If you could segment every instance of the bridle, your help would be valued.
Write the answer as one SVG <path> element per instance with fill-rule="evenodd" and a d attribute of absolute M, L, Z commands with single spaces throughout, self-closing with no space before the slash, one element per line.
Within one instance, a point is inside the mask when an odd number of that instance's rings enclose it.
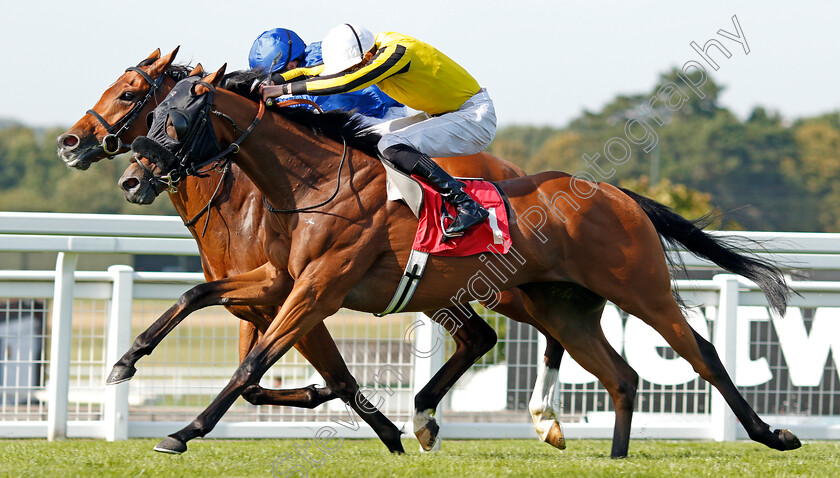
<path fill-rule="evenodd" d="M 179 152 L 174 155 L 179 161 L 177 165 L 163 176 L 155 177 L 147 167 L 138 158 L 134 159 L 144 171 L 151 176 L 151 182 L 162 183 L 170 193 L 177 192 L 177 183 L 189 174 L 204 178 L 212 169 L 222 174 L 214 192 L 207 204 L 197 215 L 184 224 L 188 226 L 194 225 L 201 216 L 209 210 L 230 168 L 231 156 L 240 152 L 240 145 L 251 133 L 260 122 L 265 112 L 265 103 L 259 100 L 259 109 L 252 123 L 245 129 L 240 128 L 232 118 L 222 112 L 212 109 L 213 97 L 217 87 L 198 79 L 193 85 L 190 91 L 194 92 L 197 85 L 201 85 L 208 89 L 202 106 L 194 118 L 189 118 L 188 124 L 182 126 L 184 141 L 180 143 Z M 190 153 L 195 150 L 201 150 L 203 146 L 196 143 L 202 138 L 207 138 L 203 133 L 204 128 L 210 127 L 209 114 L 213 114 L 230 122 L 235 130 L 242 131 L 241 135 L 224 149 L 218 152 L 208 159 L 195 163 L 189 161 Z M 338 172 L 338 179 L 335 192 L 326 200 L 314 205 L 292 209 L 277 209 L 270 205 L 264 196 L 263 202 L 269 211 L 275 213 L 292 213 L 310 210 L 326 205 L 336 197 L 340 189 L 340 175 L 347 156 L 347 140 L 343 138 L 343 150 Z M 275 104 L 280 107 L 304 104 L 315 107 L 319 112 L 323 112 L 316 103 L 305 99 L 291 99 Z M 164 165 L 158 164 L 159 170 L 166 171 Z"/>
<path fill-rule="evenodd" d="M 120 137 L 132 124 L 148 101 L 153 97 L 163 81 L 165 74 L 161 74 L 157 79 L 153 79 L 144 71 L 138 67 L 132 66 L 125 70 L 126 73 L 132 71 L 136 72 L 150 85 L 150 89 L 144 98 L 140 101 L 135 103 L 129 111 L 113 124 L 109 124 L 101 115 L 92 109 L 87 110 L 86 113 L 91 115 L 105 128 L 108 133 L 102 140 L 100 146 L 105 154 L 111 159 L 123 149 L 130 148 L 130 145 L 123 143 Z"/>
<path fill-rule="evenodd" d="M 162 184 L 169 193 L 178 193 L 177 185 L 185 176 L 192 175 L 200 177 L 206 177 L 210 171 L 214 170 L 221 174 L 215 189 L 207 203 L 194 217 L 184 223 L 188 227 L 195 225 L 202 216 L 209 211 L 230 171 L 231 156 L 238 153 L 240 149 L 239 145 L 254 129 L 259 123 L 264 115 L 265 105 L 261 102 L 256 116 L 248 128 L 242 130 L 231 117 L 221 112 L 212 109 L 212 99 L 216 89 L 213 85 L 199 80 L 194 83 L 192 87 L 193 92 L 196 85 L 201 84 L 208 89 L 207 97 L 195 118 L 188 118 L 188 124 L 181 127 L 186 129 L 179 132 L 179 136 L 183 135 L 184 139 L 178 152 L 174 155 L 179 161 L 176 167 L 163 176 L 157 177 L 151 171 L 135 153 L 133 160 L 137 163 L 152 184 Z M 202 148 L 197 141 L 206 140 L 203 129 L 209 127 L 210 113 L 227 120 L 233 125 L 234 129 L 243 133 L 225 149 L 219 151 L 210 158 L 197 164 L 191 164 L 189 160 L 191 153 Z M 156 166 L 162 171 L 167 170 L 166 165 L 155 162 Z M 208 215 L 202 234 L 206 232 L 210 220 Z M 213 142 L 218 146 L 214 138 Z"/>
<path fill-rule="evenodd" d="M 258 111 L 252 123 L 245 129 L 240 128 L 232 118 L 222 112 L 212 109 L 213 97 L 217 88 L 206 82 L 199 80 L 192 87 L 192 92 L 198 84 L 208 89 L 207 96 L 196 118 L 191 119 L 179 152 L 175 155 L 179 160 L 179 164 L 167 173 L 156 180 L 166 182 L 169 186 L 170 192 L 178 192 L 174 188 L 177 183 L 186 176 L 191 175 L 202 177 L 211 170 L 221 171 L 229 165 L 232 156 L 240 151 L 240 145 L 261 121 L 265 111 L 265 104 L 260 100 Z M 197 143 L 203 137 L 202 133 L 204 128 L 210 127 L 210 114 L 213 114 L 230 122 L 235 129 L 242 132 L 240 136 L 224 149 L 218 152 L 208 159 L 193 164 L 188 161 L 191 153 L 197 149 L 201 149 Z"/>

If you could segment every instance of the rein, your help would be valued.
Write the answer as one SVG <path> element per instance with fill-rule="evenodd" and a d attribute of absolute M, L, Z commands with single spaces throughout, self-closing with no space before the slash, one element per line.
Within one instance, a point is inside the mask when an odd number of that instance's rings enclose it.
<path fill-rule="evenodd" d="M 314 205 L 291 209 L 281 209 L 275 208 L 270 204 L 264 195 L 262 199 L 263 203 L 270 212 L 275 213 L 293 213 L 307 211 L 321 207 L 332 201 L 337 195 L 340 189 L 340 182 L 341 172 L 347 156 L 347 143 L 346 139 L 342 137 L 343 145 L 343 150 L 341 159 L 339 165 L 336 189 L 330 197 L 321 203 Z M 314 107 L 318 112 L 323 113 L 323 111 L 318 104 L 313 101 L 301 98 L 296 99 L 291 99 L 275 103 L 274 106 L 283 107 L 303 104 Z"/>
<path fill-rule="evenodd" d="M 199 218 L 206 213 L 208 214 L 204 227 L 202 231 L 202 237 L 205 234 L 209 223 L 209 211 L 225 179 L 230 171 L 230 163 L 227 162 L 221 172 L 221 176 L 217 185 L 211 197 L 203 208 L 191 219 L 183 223 L 185 226 L 190 227 L 196 224 Z"/>
<path fill-rule="evenodd" d="M 271 213 L 293 213 L 307 211 L 321 207 L 332 201 L 337 195 L 340 189 L 340 182 L 341 172 L 347 156 L 347 143 L 346 139 L 342 138 L 343 142 L 343 148 L 342 157 L 339 165 L 337 177 L 337 184 L 334 193 L 327 199 L 319 204 L 291 209 L 279 209 L 275 208 L 268 203 L 267 199 L 263 195 L 263 203 Z"/>
<path fill-rule="evenodd" d="M 132 124 L 148 101 L 154 96 L 157 90 L 162 84 L 165 74 L 161 74 L 157 79 L 153 79 L 145 72 L 137 67 L 133 66 L 126 69 L 125 72 L 133 71 L 139 74 L 150 85 L 150 89 L 142 100 L 134 104 L 129 112 L 123 116 L 112 125 L 107 122 L 101 115 L 92 109 L 87 110 L 86 113 L 92 116 L 105 128 L 108 133 L 102 140 L 100 146 L 105 154 L 111 159 L 123 148 L 130 148 L 130 145 L 123 143 L 120 137 Z M 109 142 L 114 143 L 114 148 L 109 148 Z"/>
<path fill-rule="evenodd" d="M 236 130 L 242 131 L 241 135 L 224 150 L 202 163 L 191 167 L 187 167 L 182 170 L 175 170 L 157 180 L 167 182 L 170 193 L 177 193 L 176 185 L 185 175 L 192 174 L 201 176 L 214 169 L 222 174 L 213 193 L 205 206 L 193 217 L 183 224 L 188 227 L 194 226 L 203 215 L 207 214 L 202 236 L 206 233 L 209 222 L 209 212 L 225 180 L 229 176 L 230 168 L 230 155 L 240 152 L 240 145 L 261 121 L 265 111 L 265 106 L 261 101 L 257 114 L 247 129 L 243 130 L 227 115 L 215 110 L 210 111 L 216 115 L 229 121 Z M 205 82 L 200 81 L 196 84 L 201 84 L 214 92 L 216 88 Z M 213 164 L 208 168 L 204 170 L 199 169 L 206 164 Z M 143 164 L 139 164 L 143 169 L 148 171 Z"/>
<path fill-rule="evenodd" d="M 141 167 L 152 176 L 151 181 L 165 184 L 170 193 L 177 193 L 177 183 L 187 175 L 195 175 L 201 177 L 213 169 L 223 174 L 214 192 L 207 204 L 191 219 L 184 224 L 188 227 L 194 225 L 202 215 L 208 213 L 230 169 L 231 155 L 237 154 L 240 150 L 240 145 L 261 121 L 264 115 L 266 106 L 265 102 L 259 100 L 259 108 L 257 114 L 251 124 L 243 131 L 232 118 L 221 112 L 212 109 L 212 95 L 216 90 L 215 86 L 203 81 L 197 81 L 193 87 L 200 85 L 208 88 L 210 96 L 201 115 L 201 126 L 191 129 L 189 143 L 185 142 L 181 149 L 188 151 L 181 160 L 181 164 L 162 177 L 156 177 L 138 160 Z M 208 159 L 197 164 L 189 165 L 185 163 L 199 136 L 197 131 L 206 126 L 209 112 L 229 121 L 236 130 L 242 131 L 241 135 L 226 148 Z M 291 209 L 277 209 L 270 205 L 264 195 L 262 201 L 271 213 L 293 213 L 311 210 L 326 205 L 334 199 L 340 190 L 340 179 L 342 170 L 347 157 L 347 139 L 343 138 L 343 150 L 341 160 L 339 164 L 336 189 L 329 198 L 315 205 Z M 314 107 L 318 112 L 323 113 L 319 105 L 313 101 L 305 99 L 290 99 L 275 104 L 279 107 L 299 105 L 306 105 Z M 205 233 L 209 220 L 209 215 L 204 228 Z M 207 169 L 200 169 L 208 165 Z"/>

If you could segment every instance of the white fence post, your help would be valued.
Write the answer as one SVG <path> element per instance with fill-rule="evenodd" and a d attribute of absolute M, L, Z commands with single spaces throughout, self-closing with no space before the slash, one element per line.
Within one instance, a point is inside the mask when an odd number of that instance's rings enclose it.
<path fill-rule="evenodd" d="M 739 287 L 738 276 L 727 274 L 715 275 L 714 280 L 720 287 L 720 296 L 714 326 L 714 344 L 722 363 L 734 383 L 736 379 L 735 363 L 736 359 L 736 349 L 737 313 L 739 302 Z M 714 439 L 718 441 L 736 441 L 737 419 L 720 393 L 715 389 L 711 398 L 711 411 Z"/>
<path fill-rule="evenodd" d="M 51 341 L 49 372 L 47 437 L 49 441 L 65 439 L 67 435 L 68 398 L 69 388 L 73 306 L 74 292 L 75 270 L 78 258 L 78 253 L 60 252 L 57 257 L 52 320 L 52 324 L 50 333 Z"/>
<path fill-rule="evenodd" d="M 106 373 L 129 347 L 131 336 L 131 320 L 133 297 L 133 280 L 134 268 L 124 265 L 115 265 L 108 268 L 108 272 L 113 275 L 113 290 L 107 332 Z M 128 436 L 128 402 L 129 382 L 125 382 L 115 385 L 107 385 L 105 391 L 104 416 L 105 436 L 107 441 L 126 440 Z"/>

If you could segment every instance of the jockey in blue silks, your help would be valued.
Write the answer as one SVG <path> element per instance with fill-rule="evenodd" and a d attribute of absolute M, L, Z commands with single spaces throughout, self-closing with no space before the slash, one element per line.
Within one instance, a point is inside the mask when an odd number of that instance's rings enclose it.
<path fill-rule="evenodd" d="M 277 83 L 284 82 L 279 73 L 296 68 L 305 68 L 317 66 L 323 63 L 321 52 L 321 42 L 315 42 L 308 45 L 293 31 L 281 27 L 263 32 L 253 43 L 249 55 L 249 65 L 251 69 L 260 68 L 267 72 L 270 70 Z M 297 98 L 315 101 L 324 111 L 340 109 L 347 111 L 353 111 L 366 117 L 367 122 L 372 123 L 399 118 L 406 115 L 405 107 L 384 93 L 377 86 L 373 85 L 358 91 L 327 96 L 297 95 L 287 99 Z"/>

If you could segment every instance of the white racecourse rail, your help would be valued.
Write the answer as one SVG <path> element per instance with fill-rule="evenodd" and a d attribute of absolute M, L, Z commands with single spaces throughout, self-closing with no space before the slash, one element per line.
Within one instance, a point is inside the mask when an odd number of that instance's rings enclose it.
<path fill-rule="evenodd" d="M 186 319 L 152 354 L 140 361 L 133 381 L 106 388 L 103 378 L 134 338 L 188 288 L 205 280 L 201 273 L 139 272 L 126 265 L 113 265 L 106 271 L 76 271 L 79 255 L 104 253 L 197 255 L 197 247 L 178 217 L 24 213 L 0 213 L 0 253 L 56 254 L 55 271 L 0 271 L 0 437 L 90 437 L 114 440 L 132 437 L 161 437 L 180 428 L 206 406 L 236 368 L 238 321 L 220 306 L 203 310 Z M 798 292 L 786 317 L 773 317 L 756 285 L 732 275 L 714 275 L 709 264 L 684 254 L 685 265 L 710 279 L 677 281 L 694 328 L 713 342 L 742 393 L 771 426 L 791 428 L 801 438 L 840 439 L 840 282 L 804 280 L 790 282 Z M 646 325 L 608 305 L 601 323 L 610 342 L 641 376 L 633 427 L 633 437 L 733 440 L 747 437 L 720 397 Z M 345 310 L 326 321 L 350 368 L 370 400 L 410 434 L 413 394 L 429 379 L 452 350 L 451 340 L 420 314 L 403 314 L 381 318 Z M 536 438 L 526 406 L 544 344 L 534 331 L 489 311 L 479 310 L 499 334 L 500 343 L 458 382 L 442 405 L 443 438 Z M 373 437 L 373 433 L 336 400 L 312 410 L 250 405 L 240 399 L 208 437 L 313 437 L 320 428 L 331 425 L 341 437 Z M 563 361 L 556 394 L 568 438 L 611 438 L 613 409 L 606 391 L 567 356 Z M 781 233 L 737 233 L 764 243 L 760 253 L 808 275 L 830 277 L 840 269 L 840 234 Z M 290 388 L 324 381 L 294 350 L 274 366 L 262 380 L 263 386 Z"/>

